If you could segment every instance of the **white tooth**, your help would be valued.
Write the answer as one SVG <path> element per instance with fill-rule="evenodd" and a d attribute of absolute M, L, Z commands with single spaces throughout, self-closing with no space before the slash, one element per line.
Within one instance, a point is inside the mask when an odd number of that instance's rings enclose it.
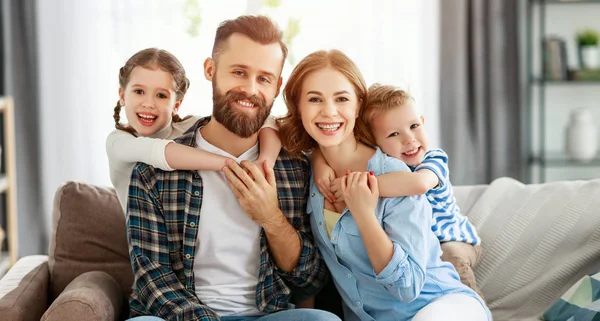
<path fill-rule="evenodd" d="M 322 129 L 329 130 L 336 130 L 342 125 L 340 124 L 317 124 L 318 127 Z"/>
<path fill-rule="evenodd" d="M 245 102 L 243 101 L 238 101 L 238 103 L 246 107 L 253 107 L 254 105 L 255 104 Z"/>

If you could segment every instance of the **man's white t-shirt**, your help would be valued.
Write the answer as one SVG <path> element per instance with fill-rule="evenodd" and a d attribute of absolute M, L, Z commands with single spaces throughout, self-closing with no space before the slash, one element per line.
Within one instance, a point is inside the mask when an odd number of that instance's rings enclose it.
<path fill-rule="evenodd" d="M 200 221 L 198 231 L 198 243 L 196 256 L 194 261 L 195 289 L 198 298 L 212 309 L 220 316 L 243 315 L 258 315 L 263 314 L 256 308 L 256 289 L 258 281 L 260 258 L 260 226 L 251 220 L 242 208 L 228 184 L 225 176 L 222 172 L 212 171 L 198 171 L 203 181 L 203 199 L 200 214 Z M 206 151 L 232 158 L 239 163 L 244 160 L 255 161 L 259 155 L 258 143 L 237 158 L 214 146 L 207 142 L 198 131 L 197 147 Z"/>

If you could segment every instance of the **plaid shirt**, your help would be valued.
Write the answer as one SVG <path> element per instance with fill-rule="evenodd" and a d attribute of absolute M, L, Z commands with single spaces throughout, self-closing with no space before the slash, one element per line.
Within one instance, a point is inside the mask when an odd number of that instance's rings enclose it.
<path fill-rule="evenodd" d="M 139 162 L 133 170 L 129 190 L 127 227 L 130 257 L 134 274 L 134 284 L 130 300 L 130 316 L 153 315 L 169 320 L 220 320 L 216 313 L 198 299 L 195 292 L 194 263 L 195 258 L 201 205 L 203 200 L 203 186 L 201 178 L 197 171 L 163 171 Z M 310 173 L 310 167 L 306 159 L 292 158 L 283 150 L 274 166 L 280 208 L 292 226 L 297 230 L 301 243 L 301 252 L 297 267 L 289 273 L 279 269 L 269 251 L 265 232 L 261 229 L 260 242 L 260 264 L 256 297 L 256 303 L 258 310 L 268 313 L 294 308 L 290 301 L 292 287 L 306 294 L 314 294 L 322 287 L 327 277 L 327 271 L 321 256 L 315 245 L 310 228 L 310 220 L 306 210 Z M 197 131 L 207 123 L 210 117 L 200 120 L 182 136 L 176 139 L 177 143 L 195 147 Z"/>

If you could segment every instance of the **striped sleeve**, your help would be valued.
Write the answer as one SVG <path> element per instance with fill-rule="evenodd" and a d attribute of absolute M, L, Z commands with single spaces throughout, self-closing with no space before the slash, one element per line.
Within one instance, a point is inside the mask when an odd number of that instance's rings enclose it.
<path fill-rule="evenodd" d="M 448 160 L 448 156 L 443 150 L 439 149 L 434 149 L 426 152 L 424 159 L 420 164 L 415 167 L 415 172 L 420 170 L 425 169 L 432 171 L 438 178 L 438 185 L 433 189 L 438 189 L 442 188 L 447 185 L 449 179 Z"/>

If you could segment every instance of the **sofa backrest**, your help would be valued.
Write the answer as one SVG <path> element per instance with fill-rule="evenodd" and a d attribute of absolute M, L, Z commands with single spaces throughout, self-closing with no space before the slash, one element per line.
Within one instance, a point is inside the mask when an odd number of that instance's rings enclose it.
<path fill-rule="evenodd" d="M 475 226 L 482 240 L 482 258 L 475 270 L 478 285 L 487 301 L 495 320 L 521 320 L 539 317 L 546 310 L 571 286 L 584 275 L 600 271 L 600 179 L 581 181 L 565 181 L 526 185 L 510 178 L 498 178 L 482 190 L 470 188 L 456 188 L 456 197 L 462 211 Z"/>
<path fill-rule="evenodd" d="M 122 209 L 113 189 L 77 182 L 69 182 L 58 188 L 55 196 L 53 214 L 53 229 L 49 249 L 49 259 L 48 264 L 51 282 L 50 289 L 51 300 L 55 299 L 74 278 L 88 271 L 104 271 L 113 277 L 120 285 L 124 295 L 128 295 L 131 291 L 133 278 L 128 251 L 125 220 Z"/>

